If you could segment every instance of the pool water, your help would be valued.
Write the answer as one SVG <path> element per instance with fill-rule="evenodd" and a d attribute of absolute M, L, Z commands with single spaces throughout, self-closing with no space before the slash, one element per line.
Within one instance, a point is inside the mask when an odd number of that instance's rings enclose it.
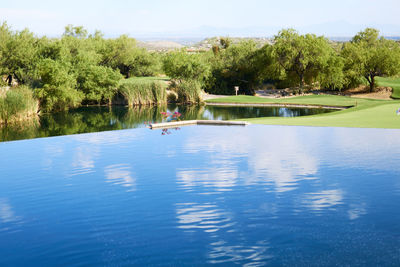
<path fill-rule="evenodd" d="M 272 126 L 251 125 L 246 127 L 208 126 L 187 126 L 163 136 L 161 130 L 150 130 L 145 128 L 74 135 L 0 143 L 0 266 L 149 266 L 243 265 L 248 266 L 278 265 L 315 266 L 347 265 L 356 266 L 400 266 L 400 134 L 399 130 Z"/>

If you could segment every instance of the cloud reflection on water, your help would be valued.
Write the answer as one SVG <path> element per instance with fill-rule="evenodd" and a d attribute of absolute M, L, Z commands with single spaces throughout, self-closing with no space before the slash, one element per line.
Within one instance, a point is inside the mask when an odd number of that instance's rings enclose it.
<path fill-rule="evenodd" d="M 19 220 L 19 217 L 15 215 L 15 214 L 8 200 L 3 198 L 4 199 L 0 199 L 0 222 L 5 223 L 11 222 Z"/>
<path fill-rule="evenodd" d="M 191 190 L 199 186 L 203 186 L 210 189 L 220 192 L 232 190 L 232 187 L 234 187 L 238 178 L 238 170 L 234 168 L 230 168 L 229 165 L 225 165 L 225 167 L 219 167 L 210 168 L 202 170 L 195 170 L 185 169 L 177 171 L 177 175 L 178 183 L 188 190 Z"/>
<path fill-rule="evenodd" d="M 208 253 L 209 261 L 207 262 L 212 264 L 231 263 L 240 263 L 243 261 L 248 262 L 242 266 L 263 266 L 267 263 L 265 261 L 273 257 L 268 252 L 269 247 L 268 243 L 264 241 L 258 242 L 254 245 L 247 246 L 245 245 L 229 245 L 229 243 L 225 241 L 219 241 L 211 243 L 211 252 Z"/>
<path fill-rule="evenodd" d="M 343 204 L 344 194 L 341 190 L 337 189 L 333 190 L 323 190 L 319 192 L 306 194 L 304 201 L 305 206 L 315 211 L 320 211 L 324 209 L 331 208 L 335 207 L 335 206 Z"/>
<path fill-rule="evenodd" d="M 112 183 L 112 184 L 121 185 L 125 187 L 129 187 L 129 191 L 135 191 L 136 189 L 136 180 L 133 176 L 131 169 L 131 166 L 127 164 L 117 164 L 113 165 L 110 165 L 105 167 L 104 169 L 106 181 Z"/>
<path fill-rule="evenodd" d="M 178 222 L 178 228 L 188 232 L 192 232 L 199 230 L 209 234 L 211 239 L 209 246 L 210 251 L 207 253 L 208 263 L 215 264 L 229 263 L 246 264 L 243 266 L 264 266 L 266 260 L 273 257 L 267 251 L 269 247 L 266 240 L 248 242 L 245 238 L 236 231 L 241 228 L 235 221 L 233 214 L 222 209 L 213 203 L 179 203 L 175 205 Z M 227 235 L 231 237 L 229 241 L 224 241 Z"/>
<path fill-rule="evenodd" d="M 230 227 L 234 225 L 231 214 L 220 209 L 214 204 L 208 203 L 203 204 L 193 203 L 180 203 L 176 205 L 176 212 L 179 224 L 177 228 L 187 230 L 201 229 L 209 233 L 215 232 L 221 230 L 221 229 Z"/>
<path fill-rule="evenodd" d="M 298 187 L 299 181 L 307 179 L 316 179 L 315 176 L 318 170 L 318 161 L 313 152 L 313 149 L 300 142 L 301 136 L 296 130 L 292 131 L 279 131 L 275 128 L 271 128 L 271 136 L 265 136 L 265 134 L 255 131 L 243 131 L 239 133 L 235 133 L 235 129 L 226 132 L 225 138 L 205 137 L 200 143 L 198 136 L 189 137 L 186 141 L 185 146 L 186 153 L 196 153 L 199 151 L 208 151 L 210 159 L 209 162 L 211 166 L 205 166 L 202 171 L 186 170 L 187 175 L 189 172 L 193 178 L 187 178 L 183 181 L 197 181 L 196 185 L 208 185 L 220 179 L 215 172 L 217 169 L 221 174 L 229 173 L 242 173 L 240 177 L 245 185 L 258 185 L 263 184 L 269 186 L 273 183 L 275 192 L 284 192 L 294 190 Z M 244 174 L 235 163 L 235 159 L 245 156 L 249 170 Z M 229 184 L 224 177 L 222 180 Z M 231 179 L 237 178 L 233 174 Z M 223 164 L 224 161 L 229 164 Z"/>

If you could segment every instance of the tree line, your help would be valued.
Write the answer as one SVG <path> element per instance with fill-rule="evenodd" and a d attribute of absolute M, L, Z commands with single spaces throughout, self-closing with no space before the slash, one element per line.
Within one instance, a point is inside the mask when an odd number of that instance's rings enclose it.
<path fill-rule="evenodd" d="M 109 104 L 116 93 L 119 81 L 125 78 L 136 76 L 152 76 L 159 70 L 157 55 L 149 53 L 143 48 L 139 48 L 136 44 L 136 40 L 123 35 L 115 39 L 105 39 L 101 33 L 97 31 L 93 34 L 89 34 L 83 27 L 67 26 L 62 37 L 58 38 L 36 37 L 30 30 L 12 31 L 6 22 L 0 25 L 0 75 L 7 77 L 6 82 L 12 85 L 14 81 L 32 88 L 35 97 L 39 100 L 41 109 L 45 111 L 56 111 L 63 110 L 83 104 Z"/>
<path fill-rule="evenodd" d="M 186 102 L 200 102 L 200 90 L 218 94 L 234 94 L 234 86 L 239 86 L 242 93 L 253 95 L 258 84 L 269 83 L 279 88 L 296 87 L 301 91 L 307 88 L 320 88 L 336 90 L 353 87 L 368 82 L 371 90 L 376 86 L 375 77 L 397 75 L 400 71 L 400 43 L 380 37 L 378 30 L 368 28 L 354 36 L 351 41 L 343 44 L 330 42 L 326 37 L 309 34 L 302 35 L 292 29 L 281 30 L 274 38 L 272 44 L 259 47 L 252 41 L 244 41 L 233 45 L 228 38 L 220 38 L 220 42 L 209 51 L 194 53 L 190 53 L 183 49 L 171 52 L 150 52 L 137 46 L 136 40 L 125 35 L 112 39 L 105 38 L 100 31 L 89 34 L 83 27 L 68 25 L 61 38 L 38 37 L 28 30 L 14 31 L 5 23 L 0 24 L 0 74 L 3 78 L 3 85 L 17 83 L 31 89 L 33 95 L 39 102 L 41 111 L 57 111 L 88 104 L 111 104 L 113 99 L 119 93 L 119 86 L 125 87 L 125 94 L 135 95 L 140 86 L 125 83 L 127 78 L 150 76 L 165 74 L 171 78 L 170 89 L 177 91 L 177 101 Z M 148 84 L 148 92 L 157 102 L 161 99 L 168 99 Z"/>
<path fill-rule="evenodd" d="M 301 91 L 307 88 L 315 88 L 333 90 L 340 90 L 355 87 L 367 83 L 372 92 L 376 87 L 375 77 L 396 75 L 400 73 L 400 43 L 379 36 L 379 30 L 368 28 L 354 36 L 348 43 L 335 43 L 322 36 L 311 34 L 302 35 L 292 29 L 286 29 L 279 32 L 273 39 L 273 44 L 258 48 L 256 43 L 252 41 L 246 41 L 233 45 L 228 38 L 220 38 L 220 44 L 213 46 L 211 52 L 196 54 L 190 54 L 183 50 L 172 53 L 163 59 L 164 72 L 173 79 L 178 81 L 189 80 L 197 80 L 206 92 L 221 94 L 235 94 L 234 86 L 239 86 L 242 93 L 251 95 L 255 93 L 255 88 L 262 83 L 269 83 L 279 88 L 296 87 Z"/>

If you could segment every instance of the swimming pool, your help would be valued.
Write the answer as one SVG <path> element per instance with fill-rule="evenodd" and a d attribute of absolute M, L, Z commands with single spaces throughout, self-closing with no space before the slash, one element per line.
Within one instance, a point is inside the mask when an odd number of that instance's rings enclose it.
<path fill-rule="evenodd" d="M 210 126 L 190 126 L 162 135 L 160 130 L 136 129 L 74 135 L 0 143 L 0 266 L 28 265 L 32 266 L 131 265 L 243 265 L 250 266 L 273 265 L 400 265 L 400 231 L 400 134 L 399 130 L 301 127 L 251 125 L 244 127 Z"/>

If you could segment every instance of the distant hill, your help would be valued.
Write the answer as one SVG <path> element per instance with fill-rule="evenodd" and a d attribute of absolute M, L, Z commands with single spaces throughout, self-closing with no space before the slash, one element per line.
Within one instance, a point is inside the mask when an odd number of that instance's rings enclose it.
<path fill-rule="evenodd" d="M 170 40 L 157 39 L 144 41 L 139 39 L 137 42 L 138 46 L 145 48 L 150 51 L 167 51 L 185 48 L 189 50 L 207 50 L 211 49 L 213 45 L 218 45 L 220 41 L 220 37 L 212 37 L 210 38 L 206 38 L 200 41 L 196 40 L 196 38 L 186 38 Z M 259 48 L 267 44 L 273 44 L 273 37 L 227 37 L 231 40 L 231 44 L 236 44 L 242 41 L 247 41 L 251 40 L 255 42 Z M 352 37 L 328 37 L 329 40 L 334 43 L 341 43 L 350 41 Z M 393 40 L 400 41 L 400 36 L 385 36 L 385 38 Z"/>
<path fill-rule="evenodd" d="M 137 45 L 140 47 L 146 48 L 147 50 L 152 51 L 165 51 L 179 49 L 184 47 L 185 46 L 181 44 L 176 42 L 170 41 L 165 41 L 159 40 L 161 41 L 137 41 Z"/>
<path fill-rule="evenodd" d="M 231 40 L 231 44 L 236 44 L 242 41 L 247 41 L 251 40 L 255 42 L 259 48 L 267 44 L 272 44 L 272 42 L 271 38 L 261 37 L 227 37 Z M 211 49 L 213 45 L 218 45 L 220 41 L 220 37 L 214 37 L 210 38 L 207 38 L 201 41 L 190 46 L 189 47 L 189 48 L 196 49 L 202 49 L 206 50 Z"/>

